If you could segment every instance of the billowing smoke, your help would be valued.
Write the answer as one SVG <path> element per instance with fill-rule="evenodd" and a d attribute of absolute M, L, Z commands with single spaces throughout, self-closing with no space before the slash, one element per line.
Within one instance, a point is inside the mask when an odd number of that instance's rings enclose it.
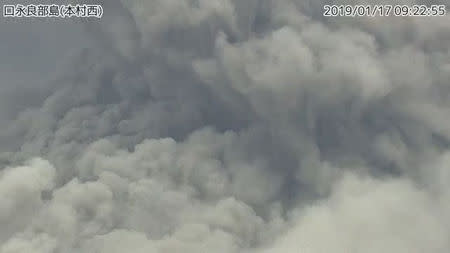
<path fill-rule="evenodd" d="M 106 0 L 102 2 L 105 14 L 101 20 L 80 20 L 76 23 L 93 42 L 90 47 L 73 53 L 68 64 L 51 74 L 50 81 L 40 85 L 40 93 L 19 86 L 14 93 L 31 99 L 7 99 L 8 95 L 1 95 L 0 136 L 0 253 L 113 253 L 125 252 L 148 253 L 200 252 L 247 253 L 361 253 L 390 252 L 395 253 L 450 252 L 450 17 L 323 17 L 323 5 L 331 1 L 295 0 Z M 340 4 L 374 4 L 369 1 L 344 1 L 333 1 Z M 386 4 L 416 4 L 411 0 L 382 2 Z"/>

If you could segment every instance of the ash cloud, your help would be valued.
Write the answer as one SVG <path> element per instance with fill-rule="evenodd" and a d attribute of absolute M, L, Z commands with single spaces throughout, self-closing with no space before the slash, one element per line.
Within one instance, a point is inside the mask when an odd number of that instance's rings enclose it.
<path fill-rule="evenodd" d="M 70 56 L 68 64 L 51 74 L 51 81 L 41 80 L 42 91 L 29 100 L 2 99 L 0 141 L 0 253 L 119 252 L 205 252 L 268 253 L 291 252 L 448 252 L 450 248 L 450 190 L 448 182 L 450 178 L 450 20 L 448 16 L 432 18 L 393 17 L 365 18 L 323 18 L 322 7 L 328 1 L 272 0 L 187 0 L 119 1 L 102 1 L 106 16 L 99 20 L 84 20 L 76 23 L 94 43 Z M 33 95 L 29 88 L 18 87 L 14 94 Z M 8 80 L 2 80 L 1 91 L 9 92 Z M 352 1 L 339 1 L 340 4 L 356 4 Z"/>

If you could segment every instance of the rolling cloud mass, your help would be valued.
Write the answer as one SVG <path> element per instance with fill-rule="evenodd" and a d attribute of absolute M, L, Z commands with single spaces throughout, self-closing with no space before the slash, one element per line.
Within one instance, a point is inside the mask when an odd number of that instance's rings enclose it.
<path fill-rule="evenodd" d="M 323 6 L 331 1 L 289 0 L 103 0 L 104 16 L 100 19 L 77 20 L 71 25 L 92 42 L 73 51 L 63 63 L 42 72 L 41 79 L 22 79 L 28 85 L 16 85 L 6 77 L 0 80 L 0 253 L 173 253 L 177 252 L 258 253 L 445 253 L 450 252 L 450 17 L 323 17 Z M 341 0 L 332 4 L 374 4 L 370 1 Z M 383 1 L 387 4 L 419 4 L 425 1 Z M 425 4 L 449 4 L 445 1 L 430 1 Z M 50 65 L 44 56 L 37 65 Z M 7 43 L 16 44 L 10 37 Z"/>

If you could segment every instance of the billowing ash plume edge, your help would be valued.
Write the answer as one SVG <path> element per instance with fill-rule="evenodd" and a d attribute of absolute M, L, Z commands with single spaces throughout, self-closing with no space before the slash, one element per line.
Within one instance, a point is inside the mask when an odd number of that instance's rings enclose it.
<path fill-rule="evenodd" d="M 104 1 L 105 15 L 101 20 L 82 21 L 87 33 L 98 41 L 98 45 L 77 54 L 67 71 L 55 74 L 41 105 L 23 110 L 8 128 L 0 130 L 2 169 L 0 173 L 0 253 L 31 252 L 240 252 L 249 253 L 274 252 L 448 252 L 450 248 L 450 176 L 450 24 L 448 16 L 436 18 L 322 18 L 323 2 L 292 0 L 268 1 L 201 0 L 195 1 L 164 0 L 136 1 Z M 11 101 L 10 108 L 21 108 L 20 101 Z"/>

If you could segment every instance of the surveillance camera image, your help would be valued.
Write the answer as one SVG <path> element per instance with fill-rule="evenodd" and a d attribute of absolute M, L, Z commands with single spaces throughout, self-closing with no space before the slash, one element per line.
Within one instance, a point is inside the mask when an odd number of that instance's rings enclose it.
<path fill-rule="evenodd" d="M 450 247 L 450 0 L 95 0 L 2 0 L 0 19 L 0 253 L 449 253 Z"/>

